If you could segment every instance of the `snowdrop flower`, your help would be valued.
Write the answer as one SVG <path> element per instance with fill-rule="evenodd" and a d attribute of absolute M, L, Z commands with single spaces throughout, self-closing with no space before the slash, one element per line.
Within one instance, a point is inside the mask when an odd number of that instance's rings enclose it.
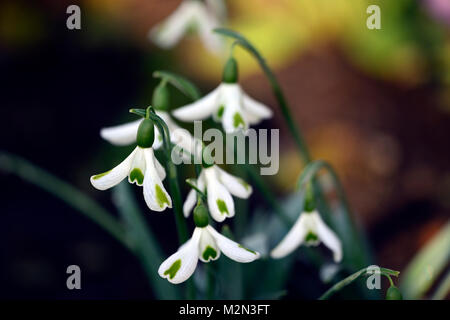
<path fill-rule="evenodd" d="M 342 258 L 342 253 L 341 242 L 333 231 L 325 224 L 316 210 L 312 212 L 303 212 L 298 219 L 292 228 L 281 242 L 272 250 L 271 255 L 272 258 L 283 258 L 292 252 L 302 244 L 304 243 L 308 246 L 316 246 L 323 242 L 333 253 L 334 262 L 339 262 Z"/>
<path fill-rule="evenodd" d="M 167 49 L 172 47 L 179 42 L 184 35 L 190 30 L 197 32 L 206 47 L 211 51 L 217 53 L 222 51 L 223 44 L 219 37 L 213 33 L 213 29 L 221 25 L 220 18 L 221 13 L 217 12 L 217 7 L 211 6 L 197 0 L 184 0 L 174 12 L 164 21 L 150 30 L 149 34 L 149 38 L 159 46 Z"/>
<path fill-rule="evenodd" d="M 218 222 L 222 222 L 228 217 L 233 217 L 235 214 L 234 202 L 232 196 L 233 195 L 239 198 L 247 199 L 252 194 L 252 187 L 243 180 L 227 173 L 217 165 L 208 166 L 204 164 L 203 169 L 199 175 L 197 181 L 192 181 L 200 191 L 205 192 L 206 190 L 208 207 L 211 214 L 212 218 Z M 189 193 L 183 206 L 184 217 L 188 217 L 196 203 L 196 190 L 192 189 Z"/>
<path fill-rule="evenodd" d="M 195 155 L 196 146 L 195 141 L 191 134 L 186 130 L 178 126 L 172 119 L 167 111 L 169 107 L 168 90 L 164 82 L 155 89 L 152 101 L 153 107 L 157 109 L 155 112 L 167 125 L 169 129 L 172 143 L 178 145 L 184 150 L 191 154 Z M 102 138 L 114 145 L 123 146 L 131 144 L 136 141 L 136 134 L 140 125 L 144 119 L 141 119 L 120 125 L 101 129 L 100 134 Z M 158 149 L 162 146 L 163 140 L 161 134 L 155 124 L 155 139 L 152 147 L 154 150 Z"/>
<path fill-rule="evenodd" d="M 103 173 L 95 175 L 90 178 L 91 183 L 97 190 L 106 190 L 118 184 L 128 176 L 129 183 L 135 183 L 140 186 L 143 186 L 143 192 L 146 203 L 151 210 L 156 211 L 164 211 L 167 207 L 172 208 L 172 201 L 170 196 L 165 189 L 161 181 L 165 179 L 166 174 L 165 170 L 155 157 L 152 147 L 154 139 L 154 123 L 149 119 L 144 119 L 140 124 L 137 133 L 137 146 L 126 159 L 113 169 Z"/>
<path fill-rule="evenodd" d="M 237 63 L 234 58 L 230 58 L 225 65 L 222 82 L 218 87 L 201 99 L 193 103 L 174 110 L 171 114 L 177 119 L 188 122 L 205 119 L 211 116 L 217 122 L 221 122 L 226 133 L 231 133 L 240 130 L 246 131 L 250 125 L 257 124 L 263 120 L 272 117 L 272 111 L 266 106 L 250 97 L 245 93 L 237 82 L 238 76 Z"/>
<path fill-rule="evenodd" d="M 179 248 L 177 252 L 173 254 L 160 265 L 158 272 L 161 277 L 165 278 L 170 282 L 176 284 L 184 282 L 194 273 L 199 259 L 203 262 L 208 262 L 216 260 L 220 257 L 221 252 L 229 258 L 237 262 L 244 263 L 252 262 L 260 257 L 259 253 L 252 250 L 248 249 L 220 234 L 212 227 L 208 223 L 208 214 L 206 208 L 202 205 L 196 207 L 194 214 L 194 219 L 196 227 L 190 240 L 189 240 Z"/>
<path fill-rule="evenodd" d="M 342 259 L 342 248 L 340 240 L 332 230 L 324 223 L 315 207 L 312 192 L 308 190 L 313 189 L 309 186 L 305 197 L 305 206 L 304 211 L 297 220 L 292 228 L 279 244 L 271 251 L 271 257 L 276 259 L 285 257 L 299 247 L 303 243 L 307 246 L 316 246 L 323 242 L 333 253 L 334 262 L 340 262 Z"/>

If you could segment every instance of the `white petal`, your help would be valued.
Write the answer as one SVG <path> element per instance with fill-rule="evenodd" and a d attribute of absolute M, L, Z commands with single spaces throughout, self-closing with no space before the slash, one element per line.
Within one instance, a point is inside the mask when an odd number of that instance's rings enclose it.
<path fill-rule="evenodd" d="M 265 105 L 255 100 L 249 96 L 244 92 L 243 93 L 243 97 L 244 109 L 249 116 L 255 124 L 259 122 L 263 119 L 267 119 L 272 117 L 273 113 L 271 109 Z"/>
<path fill-rule="evenodd" d="M 143 184 L 144 176 L 145 171 L 146 173 L 146 161 L 144 155 L 144 149 L 137 147 L 136 152 L 131 165 L 128 176 L 128 180 L 131 184 L 135 183 L 140 186 L 144 185 Z"/>
<path fill-rule="evenodd" d="M 235 213 L 234 203 L 230 193 L 217 179 L 216 172 L 214 167 L 209 167 L 211 168 L 204 169 L 206 182 L 207 192 L 208 207 L 210 211 L 211 217 L 218 222 L 222 222 L 228 217 L 233 217 Z"/>
<path fill-rule="evenodd" d="M 231 259 L 238 262 L 245 263 L 251 262 L 259 258 L 259 253 L 248 249 L 237 243 L 227 238 L 219 233 L 213 228 L 210 226 L 206 226 L 207 230 L 209 231 L 216 241 L 217 245 L 224 254 Z"/>
<path fill-rule="evenodd" d="M 199 252 L 199 243 L 201 232 L 201 228 L 195 228 L 192 238 L 181 247 L 180 247 L 178 251 L 165 260 L 160 266 L 158 272 L 161 277 L 166 278 L 170 282 L 176 284 L 182 283 L 188 279 L 194 272 L 196 268 L 198 262 Z"/>
<path fill-rule="evenodd" d="M 215 16 L 207 11 L 205 7 L 203 7 L 202 11 L 198 13 L 197 19 L 197 23 L 199 35 L 206 48 L 214 53 L 218 53 L 222 52 L 224 45 L 223 41 L 219 35 L 213 32 L 213 30 L 221 25 Z"/>
<path fill-rule="evenodd" d="M 122 146 L 131 144 L 136 141 L 136 137 L 138 129 L 142 119 L 120 125 L 101 129 L 100 134 L 102 138 L 115 145 Z"/>
<path fill-rule="evenodd" d="M 201 228 L 202 231 L 199 244 L 199 259 L 204 262 L 208 262 L 212 260 L 217 260 L 220 256 L 220 250 L 216 243 L 215 239 L 214 239 L 207 228 Z"/>
<path fill-rule="evenodd" d="M 242 105 L 242 90 L 238 84 L 230 84 L 222 83 L 220 87 L 221 89 L 220 102 L 219 104 L 224 106 L 224 110 L 222 118 L 222 124 L 224 129 L 226 133 L 231 133 L 240 129 L 246 131 L 248 128 L 248 123 L 243 112 Z"/>
<path fill-rule="evenodd" d="M 197 202 L 197 192 L 195 189 L 191 189 L 184 203 L 183 207 L 183 211 L 185 218 L 189 217 L 190 213 L 196 204 Z M 200 174 L 198 181 L 194 181 L 196 186 L 199 190 L 204 191 L 205 187 L 204 176 L 204 172 L 203 170 Z"/>
<path fill-rule="evenodd" d="M 193 189 L 191 189 L 188 194 L 186 199 L 183 205 L 183 213 L 186 218 L 188 218 L 192 210 L 196 204 L 197 202 L 197 195 L 195 190 Z"/>
<path fill-rule="evenodd" d="M 305 225 L 305 218 L 307 218 L 305 213 L 302 213 L 295 223 L 294 225 L 284 238 L 282 240 L 270 253 L 271 257 L 276 259 L 285 257 L 292 252 L 301 245 L 304 240 L 307 233 L 307 229 Z"/>
<path fill-rule="evenodd" d="M 228 189 L 231 194 L 237 197 L 245 199 L 251 195 L 252 191 L 252 187 L 243 180 L 232 175 L 223 170 L 219 166 L 215 166 L 216 170 L 217 170 L 220 182 Z"/>
<path fill-rule="evenodd" d="M 220 86 L 202 98 L 191 104 L 184 106 L 173 111 L 172 115 L 176 118 L 183 121 L 191 122 L 195 120 L 203 120 L 211 116 L 215 111 L 219 107 L 217 103 L 217 98 L 219 91 Z"/>
<path fill-rule="evenodd" d="M 144 178 L 143 189 L 144 198 L 149 208 L 154 211 L 164 211 L 167 207 L 172 208 L 172 201 L 170 196 L 165 189 L 158 174 L 155 164 L 156 159 L 151 148 L 145 148 L 144 151 L 146 162 L 146 170 Z"/>
<path fill-rule="evenodd" d="M 159 149 L 162 145 L 163 144 L 163 140 L 158 128 L 155 125 L 155 134 L 154 141 L 152 147 L 155 150 Z"/>
<path fill-rule="evenodd" d="M 149 35 L 150 39 L 154 41 L 157 45 L 163 48 L 170 48 L 180 41 L 183 36 L 192 22 L 194 18 L 194 10 L 192 5 L 192 1 L 183 1 L 175 11 L 167 18 L 161 23 L 157 25 L 151 29 Z"/>
<path fill-rule="evenodd" d="M 162 182 L 164 180 L 166 176 L 166 172 L 165 169 L 154 155 L 154 161 L 156 172 L 157 170 L 158 175 Z"/>
<path fill-rule="evenodd" d="M 117 166 L 111 170 L 107 172 L 92 176 L 90 179 L 91 183 L 96 189 L 101 190 L 105 190 L 110 188 L 116 185 L 126 178 L 130 171 L 131 165 L 133 161 L 134 156 L 138 148 L 135 148 L 131 154 L 123 161 Z"/>
<path fill-rule="evenodd" d="M 313 215 L 316 225 L 318 236 L 321 241 L 333 252 L 333 257 L 335 262 L 338 262 L 342 260 L 342 247 L 341 243 L 339 239 L 336 235 L 323 221 L 317 211 L 310 214 Z"/>

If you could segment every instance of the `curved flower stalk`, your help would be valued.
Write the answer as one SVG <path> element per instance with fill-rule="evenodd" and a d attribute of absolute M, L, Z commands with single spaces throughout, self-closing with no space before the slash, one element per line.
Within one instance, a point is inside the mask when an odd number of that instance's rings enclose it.
<path fill-rule="evenodd" d="M 216 122 L 221 122 L 226 133 L 232 133 L 239 130 L 247 131 L 250 125 L 258 124 L 261 121 L 272 117 L 272 110 L 263 104 L 255 100 L 249 96 L 243 91 L 238 82 L 238 67 L 235 58 L 230 58 L 225 65 L 223 75 L 223 81 L 218 87 L 201 99 L 195 102 L 172 111 L 172 115 L 176 118 L 183 121 L 190 122 L 197 120 L 203 120 L 212 116 Z"/>
<path fill-rule="evenodd" d="M 136 141 L 136 135 L 139 125 L 142 123 L 143 119 L 138 120 L 120 125 L 101 129 L 100 134 L 102 138 L 115 145 L 120 146 L 130 145 Z M 193 155 L 194 139 L 188 131 L 180 127 L 173 121 L 168 113 L 164 111 L 155 111 L 155 113 L 165 121 L 171 133 L 171 142 L 179 146 L 184 150 L 185 150 Z M 158 129 L 155 124 L 155 140 L 152 147 L 155 150 L 159 149 L 162 145 L 163 141 L 162 137 Z"/>
<path fill-rule="evenodd" d="M 204 193 L 206 191 L 208 207 L 211 215 L 214 220 L 218 222 L 224 221 L 227 217 L 230 218 L 235 215 L 235 209 L 232 195 L 246 200 L 252 193 L 252 188 L 247 182 L 228 173 L 222 169 L 217 165 L 207 166 L 204 164 L 202 170 L 199 175 L 197 180 L 191 180 L 198 190 Z M 196 190 L 192 189 L 188 195 L 183 206 L 183 212 L 185 217 L 189 216 L 197 201 Z"/>
<path fill-rule="evenodd" d="M 159 110 L 154 111 L 167 125 L 170 132 L 170 139 L 173 144 L 177 145 L 190 154 L 195 156 L 197 148 L 194 137 L 186 130 L 178 126 L 172 119 L 167 111 L 169 108 L 169 96 L 168 89 L 164 81 L 155 89 L 152 101 L 153 105 Z M 140 125 L 144 119 L 141 119 L 113 127 L 102 128 L 100 132 L 101 137 L 114 145 L 123 146 L 135 143 L 136 139 L 136 134 Z M 155 150 L 159 149 L 163 143 L 163 139 L 157 126 L 155 124 L 155 139 L 152 148 Z"/>
<path fill-rule="evenodd" d="M 308 186 L 305 198 L 305 203 L 304 210 L 288 233 L 283 239 L 270 253 L 271 257 L 276 259 L 284 257 L 291 253 L 301 245 L 304 244 L 307 246 L 318 246 L 322 241 L 333 253 L 333 258 L 335 262 L 340 262 L 342 259 L 342 246 L 340 240 L 336 235 L 323 221 L 319 213 L 316 209 L 312 193 L 312 187 Z"/>
<path fill-rule="evenodd" d="M 174 12 L 161 23 L 152 28 L 149 33 L 149 38 L 159 46 L 166 49 L 173 48 L 189 30 L 193 30 L 198 34 L 207 49 L 215 53 L 220 53 L 223 48 L 223 41 L 213 33 L 213 29 L 221 25 L 221 17 L 223 17 L 223 6 L 216 6 L 196 0 L 184 0 Z"/>
<path fill-rule="evenodd" d="M 128 157 L 113 169 L 103 173 L 91 176 L 90 180 L 92 185 L 99 190 L 105 190 L 117 185 L 128 176 L 129 183 L 135 183 L 140 186 L 143 186 L 143 193 L 147 206 L 154 211 L 164 211 L 167 207 L 172 208 L 172 201 L 170 196 L 165 189 L 162 183 L 166 176 L 166 173 L 164 168 L 155 157 L 152 146 L 154 139 L 154 123 L 149 119 L 144 119 L 140 124 L 137 133 L 137 146 Z"/>
<path fill-rule="evenodd" d="M 170 282 L 176 284 L 182 283 L 192 276 L 195 270 L 199 259 L 203 262 L 209 262 L 218 259 L 222 253 L 234 261 L 242 263 L 249 263 L 259 258 L 260 254 L 252 250 L 248 249 L 224 236 L 217 232 L 213 227 L 208 224 L 208 214 L 206 208 L 201 204 L 196 207 L 194 214 L 194 219 L 196 227 L 191 238 L 179 248 L 177 252 L 173 254 L 163 262 L 159 268 L 158 272 L 161 277 L 165 278 Z"/>

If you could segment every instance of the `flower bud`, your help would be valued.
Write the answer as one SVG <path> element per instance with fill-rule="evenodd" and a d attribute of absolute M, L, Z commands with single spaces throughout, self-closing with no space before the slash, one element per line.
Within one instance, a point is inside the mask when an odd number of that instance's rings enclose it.
<path fill-rule="evenodd" d="M 152 101 L 152 105 L 156 110 L 167 111 L 168 111 L 170 106 L 169 103 L 169 91 L 168 86 L 164 83 L 160 83 L 155 89 L 153 93 Z"/>
<path fill-rule="evenodd" d="M 152 147 L 154 140 L 155 135 L 154 132 L 154 124 L 152 120 L 148 119 L 144 119 L 139 126 L 137 133 L 137 145 L 142 148 L 148 148 Z"/>
<path fill-rule="evenodd" d="M 314 192 L 313 187 L 311 183 L 307 183 L 309 184 L 306 186 L 305 194 L 304 207 L 304 211 L 309 212 L 311 212 L 315 210 L 316 209 L 316 205 L 314 196 Z"/>
<path fill-rule="evenodd" d="M 223 76 L 222 81 L 225 83 L 236 83 L 238 80 L 238 65 L 236 60 L 232 57 L 230 57 L 227 61 L 224 67 L 223 72 Z"/>
<path fill-rule="evenodd" d="M 393 286 L 390 286 L 386 293 L 386 300 L 403 300 L 402 295 L 400 291 L 397 287 Z"/>
<path fill-rule="evenodd" d="M 198 204 L 194 210 L 193 212 L 195 225 L 198 227 L 202 228 L 206 227 L 209 223 L 208 211 L 204 205 L 202 204 Z"/>

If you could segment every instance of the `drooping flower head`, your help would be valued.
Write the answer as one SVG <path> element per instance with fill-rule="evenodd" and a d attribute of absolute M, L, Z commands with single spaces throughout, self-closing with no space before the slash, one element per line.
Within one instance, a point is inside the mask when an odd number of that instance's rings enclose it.
<path fill-rule="evenodd" d="M 208 214 L 206 208 L 201 204 L 194 209 L 194 219 L 196 227 L 191 238 L 179 248 L 177 252 L 173 254 L 160 265 L 158 272 L 161 277 L 165 278 L 170 282 L 176 284 L 184 282 L 194 273 L 199 259 L 203 262 L 209 262 L 218 259 L 222 253 L 236 262 L 245 263 L 251 262 L 259 258 L 259 253 L 244 247 L 217 232 L 213 227 L 208 224 Z"/>
<path fill-rule="evenodd" d="M 325 224 L 315 206 L 312 189 L 310 185 L 306 191 L 304 210 L 299 217 L 292 228 L 277 246 L 272 250 L 270 254 L 272 258 L 282 258 L 290 254 L 301 245 L 304 244 L 307 246 L 318 246 L 321 242 L 333 252 L 333 258 L 335 262 L 340 262 L 342 258 L 342 248 L 340 240 L 332 230 Z"/>
<path fill-rule="evenodd" d="M 181 147 L 185 151 L 190 154 L 195 154 L 195 141 L 191 134 L 186 130 L 181 128 L 173 121 L 168 112 L 170 105 L 169 94 L 167 85 L 165 81 L 162 81 L 155 89 L 153 93 L 152 105 L 157 115 L 162 118 L 169 128 L 171 141 L 172 143 Z M 100 133 L 101 137 L 114 145 L 123 146 L 135 143 L 136 139 L 136 134 L 140 125 L 143 121 L 142 119 L 120 125 L 101 129 Z M 163 140 L 158 128 L 155 126 L 155 138 L 152 147 L 155 150 L 159 149 L 162 145 Z"/>
<path fill-rule="evenodd" d="M 129 183 L 135 183 L 140 186 L 143 186 L 143 192 L 146 203 L 151 210 L 156 211 L 164 211 L 167 207 L 172 208 L 172 201 L 170 196 L 165 189 L 162 182 L 165 178 L 166 174 L 165 170 L 154 155 L 152 147 L 155 138 L 154 127 L 154 122 L 147 118 L 139 124 L 136 136 L 137 146 L 128 157 L 113 169 L 103 173 L 91 176 L 90 180 L 92 185 L 99 190 L 106 190 L 118 184 L 128 176 Z"/>
<path fill-rule="evenodd" d="M 191 180 L 200 191 L 206 193 L 209 211 L 213 219 L 218 222 L 222 222 L 227 218 L 232 218 L 235 214 L 235 209 L 232 195 L 246 200 L 252 193 L 252 187 L 245 181 L 228 173 L 210 160 L 206 161 L 203 156 L 202 170 L 199 175 L 197 180 Z M 196 190 L 192 189 L 189 193 L 183 206 L 183 210 L 185 217 L 189 216 L 196 203 Z"/>
<path fill-rule="evenodd" d="M 201 99 L 193 103 L 174 110 L 172 113 L 174 117 L 182 121 L 191 122 L 197 120 L 203 120 L 212 116 L 216 122 L 221 122 L 226 133 L 232 133 L 239 130 L 246 131 L 250 125 L 257 124 L 263 120 L 272 117 L 272 111 L 266 106 L 247 95 L 242 89 L 238 83 L 238 66 L 236 60 L 231 57 L 225 64 L 222 83 L 218 87 Z"/>
<path fill-rule="evenodd" d="M 196 0 L 184 0 L 172 14 L 161 23 L 150 30 L 149 37 L 153 41 L 159 46 L 167 49 L 172 47 L 178 43 L 184 35 L 190 31 L 197 32 L 206 48 L 215 53 L 220 53 L 223 48 L 223 43 L 217 36 L 213 34 L 213 29 L 220 26 L 222 13 L 221 6 L 213 5 Z M 215 2 L 221 2 L 221 0 L 215 0 Z"/>

